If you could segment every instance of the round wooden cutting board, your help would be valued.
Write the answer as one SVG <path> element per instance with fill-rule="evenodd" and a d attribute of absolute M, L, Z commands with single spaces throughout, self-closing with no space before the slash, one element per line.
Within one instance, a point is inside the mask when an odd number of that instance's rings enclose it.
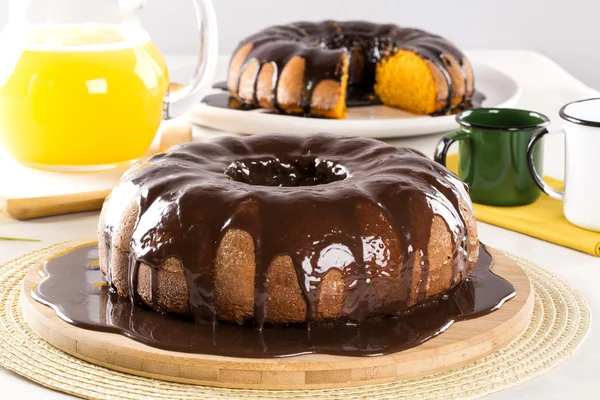
<path fill-rule="evenodd" d="M 483 317 L 454 323 L 446 332 L 414 348 L 385 356 L 369 357 L 357 357 L 322 355 L 306 355 L 284 358 L 252 359 L 172 352 L 150 347 L 117 334 L 105 333 L 82 329 L 71 325 L 59 318 L 52 309 L 34 300 L 31 295 L 32 287 L 42 279 L 37 268 L 33 268 L 25 278 L 21 294 L 21 303 L 24 318 L 36 333 L 62 351 L 89 362 L 123 372 L 170 381 L 225 387 L 251 389 L 297 389 L 345 387 L 396 381 L 432 374 L 454 368 L 487 355 L 504 346 L 523 332 L 529 322 L 533 308 L 534 293 L 528 277 L 518 264 L 495 249 L 488 248 L 494 259 L 493 271 L 511 282 L 516 287 L 517 295 L 498 310 Z M 73 242 L 57 252 L 61 253 L 71 247 L 82 244 Z"/>

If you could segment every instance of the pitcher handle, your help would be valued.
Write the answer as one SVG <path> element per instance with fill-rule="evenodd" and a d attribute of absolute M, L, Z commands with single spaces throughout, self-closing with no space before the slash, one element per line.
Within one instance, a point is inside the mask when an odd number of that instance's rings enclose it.
<path fill-rule="evenodd" d="M 198 62 L 191 82 L 186 86 L 175 92 L 168 92 L 163 104 L 163 119 L 171 119 L 185 112 L 198 102 L 202 96 L 202 90 L 212 82 L 216 71 L 218 59 L 218 35 L 216 14 L 211 0 L 192 0 L 195 8 L 197 20 L 200 32 L 200 48 Z"/>
<path fill-rule="evenodd" d="M 543 138 L 543 136 L 549 133 L 564 132 L 562 128 L 550 131 L 548 128 L 542 128 L 533 135 L 528 144 L 527 149 L 527 158 L 528 168 L 535 182 L 540 189 L 549 196 L 554 199 L 564 201 L 564 193 L 555 189 L 548 185 L 538 173 L 535 167 L 534 160 L 534 149 L 537 142 Z"/>
<path fill-rule="evenodd" d="M 459 140 L 467 139 L 470 135 L 466 132 L 462 131 L 458 131 L 447 135 L 442 138 L 438 143 L 436 147 L 434 157 L 434 161 L 446 167 L 446 159 L 448 151 L 451 145 L 455 142 Z"/>

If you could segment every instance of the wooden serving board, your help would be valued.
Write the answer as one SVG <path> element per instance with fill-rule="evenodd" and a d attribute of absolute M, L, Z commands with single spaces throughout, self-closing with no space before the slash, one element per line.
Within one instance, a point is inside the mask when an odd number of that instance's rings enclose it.
<path fill-rule="evenodd" d="M 39 268 L 33 268 L 24 279 L 21 295 L 23 316 L 30 326 L 44 339 L 61 350 L 83 360 L 123 372 L 170 381 L 223 387 L 253 389 L 299 389 L 344 387 L 397 381 L 432 374 L 454 368 L 483 357 L 499 349 L 521 334 L 526 327 L 532 314 L 534 294 L 528 277 L 518 264 L 494 249 L 489 249 L 495 261 L 493 271 L 511 282 L 517 290 L 517 295 L 495 312 L 479 318 L 455 323 L 446 332 L 415 348 L 384 356 L 372 357 L 357 357 L 322 355 L 306 355 L 284 358 L 258 359 L 234 358 L 210 355 L 171 352 L 146 346 L 120 335 L 81 329 L 67 323 L 58 317 L 52 309 L 34 300 L 31 296 L 31 291 L 35 284 L 40 281 Z M 82 241 L 71 243 L 57 253 L 82 243 Z"/>
<path fill-rule="evenodd" d="M 22 220 L 85 211 L 91 211 L 100 210 L 104 200 L 114 185 L 129 166 L 127 165 L 104 171 L 76 172 L 64 172 L 48 171 L 26 167 L 18 163 L 9 156 L 0 145 L 0 171 L 10 171 L 10 173 L 0 173 L 0 198 L 6 201 L 6 212 L 15 219 Z M 167 122 L 163 122 L 153 142 L 144 157 L 149 157 L 160 151 L 166 151 L 173 146 L 192 141 L 192 128 L 185 116 Z M 171 83 L 171 91 L 179 90 L 183 85 Z"/>

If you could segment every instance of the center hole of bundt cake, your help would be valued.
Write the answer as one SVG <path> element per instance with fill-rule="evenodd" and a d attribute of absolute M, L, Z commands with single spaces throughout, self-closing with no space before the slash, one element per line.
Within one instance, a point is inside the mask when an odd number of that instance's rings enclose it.
<path fill-rule="evenodd" d="M 276 157 L 242 160 L 231 163 L 224 172 L 232 180 L 252 185 L 290 187 L 321 185 L 343 180 L 347 177 L 347 171 L 343 166 L 335 162 L 313 157 L 280 158 Z"/>

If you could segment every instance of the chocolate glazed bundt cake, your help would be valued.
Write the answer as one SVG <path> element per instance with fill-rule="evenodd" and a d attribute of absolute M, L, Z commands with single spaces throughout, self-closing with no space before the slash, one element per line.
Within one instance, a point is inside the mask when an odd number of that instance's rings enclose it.
<path fill-rule="evenodd" d="M 347 113 L 346 97 L 378 99 L 385 105 L 396 107 L 417 114 L 445 114 L 461 108 L 467 108 L 474 92 L 474 80 L 472 68 L 463 53 L 445 38 L 417 29 L 355 21 L 349 22 L 324 21 L 319 23 L 301 22 L 267 28 L 243 40 L 234 52 L 230 62 L 227 84 L 231 93 L 246 104 L 290 113 L 335 118 L 345 118 Z"/>
<path fill-rule="evenodd" d="M 218 320 L 252 324 L 313 322 L 335 320 L 358 322 L 370 317 L 401 315 L 413 306 L 439 297 L 464 281 L 477 261 L 479 245 L 471 203 L 464 184 L 452 173 L 415 150 L 394 147 L 372 139 L 336 137 L 325 133 L 307 136 L 263 135 L 241 138 L 223 137 L 210 142 L 185 144 L 131 168 L 118 183 L 104 204 L 99 224 L 100 266 L 110 285 L 120 294 L 163 312 L 192 315 L 198 323 Z"/>

